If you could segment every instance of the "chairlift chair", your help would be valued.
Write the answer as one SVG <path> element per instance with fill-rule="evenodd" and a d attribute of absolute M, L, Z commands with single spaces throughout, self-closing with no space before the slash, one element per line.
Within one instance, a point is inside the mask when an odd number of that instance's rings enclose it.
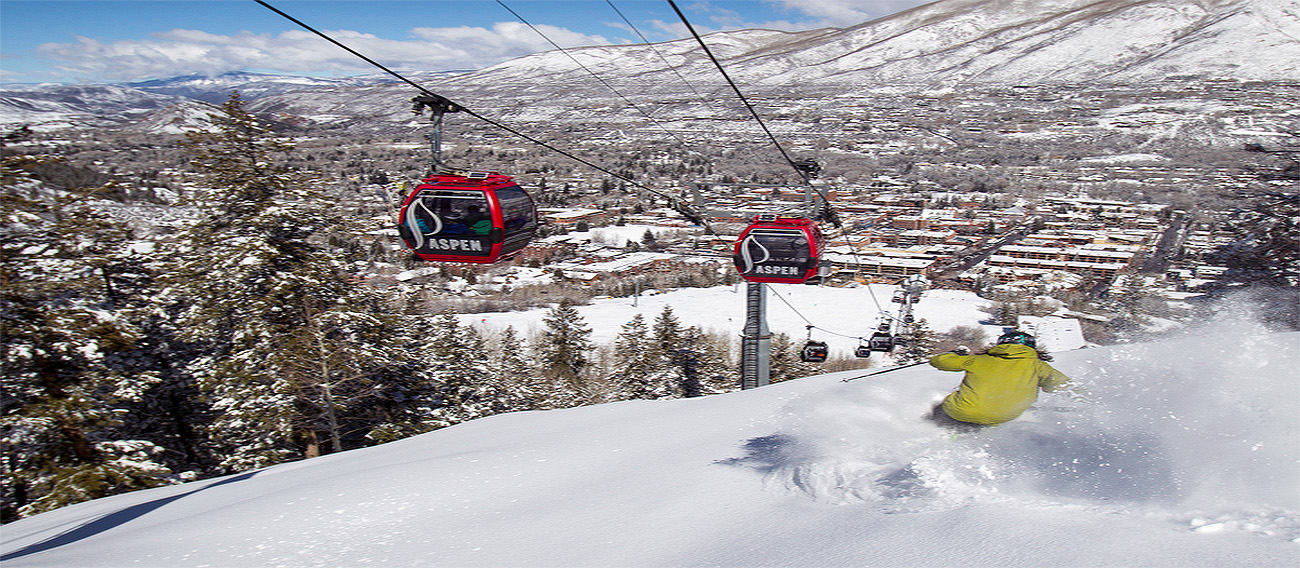
<path fill-rule="evenodd" d="M 820 341 L 808 340 L 800 352 L 800 357 L 803 362 L 813 362 L 818 363 L 823 362 L 827 359 L 828 353 L 828 345 L 824 342 Z"/>
<path fill-rule="evenodd" d="M 874 333 L 868 340 L 868 344 L 871 351 L 884 352 L 891 352 L 896 344 L 894 336 L 886 332 L 879 331 Z"/>

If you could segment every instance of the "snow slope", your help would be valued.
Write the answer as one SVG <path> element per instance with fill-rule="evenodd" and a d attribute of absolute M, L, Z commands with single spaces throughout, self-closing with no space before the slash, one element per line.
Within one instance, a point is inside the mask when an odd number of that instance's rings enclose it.
<path fill-rule="evenodd" d="M 1208 331 L 1165 342 L 1058 352 L 1055 365 L 1090 389 L 1086 402 L 1047 394 L 1022 419 L 991 429 L 955 437 L 920 418 L 934 401 L 956 384 L 959 375 L 918 367 L 849 382 L 831 374 L 698 399 L 623 402 L 575 409 L 498 415 L 392 443 L 228 477 L 122 495 L 63 508 L 4 526 L 0 555 L 6 568 L 37 566 L 121 567 L 380 566 L 1126 566 L 1295 566 L 1300 556 L 1299 449 L 1300 333 L 1267 334 L 1235 314 Z"/>
<path fill-rule="evenodd" d="M 807 336 L 805 326 L 811 323 L 817 327 L 812 338 L 827 341 L 832 350 L 850 354 L 857 345 L 856 337 L 869 337 L 882 320 L 881 312 L 897 315 L 898 305 L 889 301 L 897 285 L 876 285 L 840 288 L 803 285 L 767 285 L 768 326 L 773 333 L 784 333 L 798 341 Z M 624 324 L 640 313 L 647 323 L 652 323 L 665 306 L 670 307 L 683 326 L 696 326 L 706 331 L 721 332 L 739 338 L 745 322 L 746 288 L 743 284 L 702 289 L 684 289 L 633 298 L 600 299 L 575 308 L 592 329 L 592 340 L 599 344 L 612 343 Z M 922 319 L 935 331 L 945 331 L 960 325 L 974 326 L 989 316 L 978 308 L 986 302 L 973 293 L 954 290 L 929 290 L 914 309 L 915 318 Z M 530 311 L 461 315 L 461 323 L 474 325 L 487 335 L 511 325 L 520 333 L 528 334 L 543 329 L 542 320 L 548 310 L 539 308 Z M 1001 333 L 1001 326 L 984 326 L 992 339 Z"/>

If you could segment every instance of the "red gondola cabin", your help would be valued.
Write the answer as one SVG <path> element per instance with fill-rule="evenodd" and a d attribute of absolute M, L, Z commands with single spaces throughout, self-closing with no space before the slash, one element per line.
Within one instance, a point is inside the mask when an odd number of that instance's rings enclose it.
<path fill-rule="evenodd" d="M 826 246 L 826 242 L 815 222 L 807 219 L 781 218 L 775 215 L 761 215 L 742 232 L 737 241 L 733 258 L 735 264 L 744 279 L 751 282 L 802 284 L 818 274 L 820 256 Z"/>
<path fill-rule="evenodd" d="M 424 180 L 407 198 L 400 212 L 399 232 L 407 245 L 422 260 L 438 262 L 492 263 L 513 257 L 528 245 L 537 229 L 537 214 L 533 199 L 509 177 L 501 174 L 476 172 L 465 175 L 436 174 Z"/>

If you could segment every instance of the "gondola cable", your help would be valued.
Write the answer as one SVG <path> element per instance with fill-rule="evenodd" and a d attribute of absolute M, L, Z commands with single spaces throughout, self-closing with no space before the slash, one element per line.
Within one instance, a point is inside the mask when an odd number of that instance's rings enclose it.
<path fill-rule="evenodd" d="M 583 63 L 575 56 L 552 39 L 546 34 L 501 0 L 497 0 L 498 4 L 513 15 L 522 23 L 531 29 L 582 69 L 588 73 L 610 91 L 620 98 L 629 106 L 639 112 L 665 134 L 674 138 L 684 147 L 697 154 L 707 157 L 690 146 L 683 138 L 669 130 L 657 119 L 650 113 L 634 102 L 605 79 Z"/>
<path fill-rule="evenodd" d="M 707 227 L 702 217 L 691 210 L 678 198 L 647 186 L 627 176 L 615 172 L 548 143 L 535 138 L 507 125 L 484 116 L 433 92 L 346 45 L 275 7 L 264 0 L 254 0 L 259 4 L 331 43 L 415 88 L 425 95 L 446 101 L 459 111 L 488 124 L 506 131 L 532 143 L 590 167 L 596 170 L 627 182 L 638 188 L 668 200 L 670 206 L 694 223 Z"/>
<path fill-rule="evenodd" d="M 796 170 L 805 183 L 811 185 L 811 179 L 805 170 L 801 169 L 781 145 L 759 114 L 751 102 L 745 96 L 707 45 L 681 10 L 673 0 L 667 0 L 669 4 L 677 14 L 685 26 L 734 92 L 759 125 L 769 139 L 789 165 Z"/>
<path fill-rule="evenodd" d="M 779 299 L 797 316 L 804 321 L 806 329 L 816 329 L 825 333 L 841 337 L 862 340 L 866 338 L 859 336 L 839 333 L 814 324 L 779 293 L 773 294 Z"/>
<path fill-rule="evenodd" d="M 796 170 L 807 186 L 813 190 L 825 206 L 823 211 L 835 227 L 840 228 L 843 233 L 843 226 L 827 194 L 811 182 L 816 177 L 820 168 L 814 161 L 795 161 L 775 137 L 755 108 L 731 77 L 683 12 L 673 0 L 668 0 L 669 4 L 722 76 L 756 121 L 769 139 L 789 165 Z M 847 240 L 847 234 L 842 234 L 845 238 L 845 243 L 861 271 L 861 261 L 854 246 Z M 879 301 L 876 306 L 879 310 Z"/>
<path fill-rule="evenodd" d="M 678 79 L 683 84 L 687 86 L 698 99 L 708 105 L 710 104 L 709 99 L 698 91 L 699 90 L 678 71 L 677 66 L 673 65 L 635 25 L 611 0 L 606 0 L 606 2 L 620 17 L 629 27 L 630 29 L 640 37 L 647 47 L 653 51 L 665 65 Z"/>
<path fill-rule="evenodd" d="M 385 66 L 262 0 L 254 0 L 259 4 L 418 90 L 434 100 L 442 101 L 446 106 L 465 113 L 483 122 L 511 133 L 530 142 L 629 183 L 648 192 L 667 199 L 673 208 L 698 224 L 709 227 L 701 217 L 688 209 L 676 198 L 644 185 L 626 176 L 619 174 L 480 114 L 436 94 L 419 84 Z M 743 103 L 785 159 L 799 174 L 810 187 L 813 171 L 805 163 L 795 162 L 780 144 L 749 101 L 730 77 L 673 0 L 667 0 Z M 809 321 L 782 298 L 786 304 L 811 326 Z M 830 209 L 829 201 L 819 190 L 819 195 Z M 828 331 L 823 331 L 844 337 L 857 337 Z"/>
<path fill-rule="evenodd" d="M 682 22 L 723 77 L 785 160 L 803 179 L 805 184 L 816 192 L 825 206 L 825 213 L 838 229 L 843 227 L 827 195 L 812 183 L 812 178 L 816 177 L 818 167 L 815 162 L 805 161 L 797 162 L 793 160 L 768 127 L 752 104 L 745 96 L 700 35 L 674 0 L 667 0 Z M 861 271 L 861 261 L 855 248 L 845 235 L 845 242 Z M 867 286 L 873 301 L 886 319 L 893 320 L 897 319 L 882 310 L 869 284 Z M 808 324 L 810 330 L 815 326 L 778 294 L 779 298 Z M 861 340 L 865 338 L 835 333 L 822 329 L 824 331 L 845 337 L 854 337 Z M 879 331 L 873 335 L 873 344 L 875 336 L 881 335 Z M 894 340 L 891 335 L 891 348 Z"/>

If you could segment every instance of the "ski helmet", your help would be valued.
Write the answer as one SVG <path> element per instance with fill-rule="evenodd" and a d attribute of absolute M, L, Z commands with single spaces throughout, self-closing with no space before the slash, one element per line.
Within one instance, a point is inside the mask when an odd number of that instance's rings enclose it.
<path fill-rule="evenodd" d="M 1034 348 L 1036 347 L 1036 341 L 1035 337 L 1023 332 L 1010 332 L 999 337 L 997 341 L 998 344 L 1019 344 Z"/>

